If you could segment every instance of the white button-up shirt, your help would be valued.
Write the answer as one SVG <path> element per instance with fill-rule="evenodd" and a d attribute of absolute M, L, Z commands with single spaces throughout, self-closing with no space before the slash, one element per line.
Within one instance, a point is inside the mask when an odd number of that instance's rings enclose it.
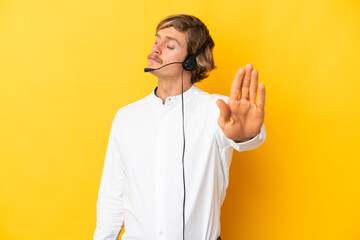
<path fill-rule="evenodd" d="M 154 93 L 138 101 L 121 108 L 116 114 L 112 124 L 98 196 L 97 207 L 97 224 L 93 240 L 116 240 L 120 232 L 124 226 L 125 230 L 122 240 L 182 240 L 183 196 L 182 154 L 183 146 L 181 95 L 168 97 L 164 103 Z M 233 148 L 239 151 L 243 151 L 257 148 L 266 139 L 265 129 L 263 125 L 260 133 L 251 140 L 241 143 L 236 143 L 225 136 L 217 123 L 219 115 L 219 110 L 216 104 L 216 99 L 221 98 L 227 101 L 228 97 L 217 95 L 211 95 L 199 89 L 194 85 L 184 93 L 185 125 L 185 132 L 186 144 L 184 161 L 186 192 L 185 215 L 185 240 L 215 240 L 220 234 L 220 209 L 226 194 L 229 178 L 229 171 Z"/>

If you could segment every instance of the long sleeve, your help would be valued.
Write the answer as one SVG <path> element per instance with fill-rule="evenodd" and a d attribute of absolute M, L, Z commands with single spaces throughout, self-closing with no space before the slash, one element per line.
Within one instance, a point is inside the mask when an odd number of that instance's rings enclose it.
<path fill-rule="evenodd" d="M 123 213 L 123 192 L 125 176 L 125 173 L 122 165 L 118 141 L 117 142 L 118 134 L 118 113 L 114 119 L 112 125 L 106 153 L 103 171 L 98 195 L 97 206 L 97 219 L 95 232 L 93 238 L 95 240 L 113 240 L 118 239 L 118 236 L 123 227 L 124 218 Z"/>

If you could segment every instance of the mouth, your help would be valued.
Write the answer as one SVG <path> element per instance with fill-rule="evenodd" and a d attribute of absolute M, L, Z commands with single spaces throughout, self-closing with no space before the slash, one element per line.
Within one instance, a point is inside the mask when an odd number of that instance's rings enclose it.
<path fill-rule="evenodd" d="M 148 59 L 149 61 L 159 63 L 161 64 L 162 61 L 158 58 L 154 56 L 149 56 Z"/>

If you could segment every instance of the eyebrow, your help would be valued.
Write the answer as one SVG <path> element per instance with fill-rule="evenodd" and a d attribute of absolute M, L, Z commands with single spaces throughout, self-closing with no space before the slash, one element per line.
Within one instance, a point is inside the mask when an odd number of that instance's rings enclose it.
<path fill-rule="evenodd" d="M 174 37 L 166 36 L 164 37 L 170 40 L 173 40 L 177 42 L 177 44 L 181 46 L 180 42 L 175 38 Z M 156 32 L 155 36 L 159 37 L 160 39 L 160 37 Z"/>

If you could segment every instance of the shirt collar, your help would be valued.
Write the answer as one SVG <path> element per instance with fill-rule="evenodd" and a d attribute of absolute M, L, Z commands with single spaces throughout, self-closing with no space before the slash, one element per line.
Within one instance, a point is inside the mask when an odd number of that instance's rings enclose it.
<path fill-rule="evenodd" d="M 184 101 L 185 101 L 192 97 L 197 92 L 198 88 L 193 84 L 188 90 L 183 93 Z M 159 104 L 163 105 L 162 100 L 161 98 L 157 97 L 155 93 L 157 89 L 157 87 L 156 87 L 151 95 L 152 95 L 152 99 L 157 103 L 161 103 Z M 174 96 L 170 96 L 166 99 L 165 103 L 168 101 L 174 101 L 181 100 L 181 95 L 183 94 L 181 94 Z"/>

